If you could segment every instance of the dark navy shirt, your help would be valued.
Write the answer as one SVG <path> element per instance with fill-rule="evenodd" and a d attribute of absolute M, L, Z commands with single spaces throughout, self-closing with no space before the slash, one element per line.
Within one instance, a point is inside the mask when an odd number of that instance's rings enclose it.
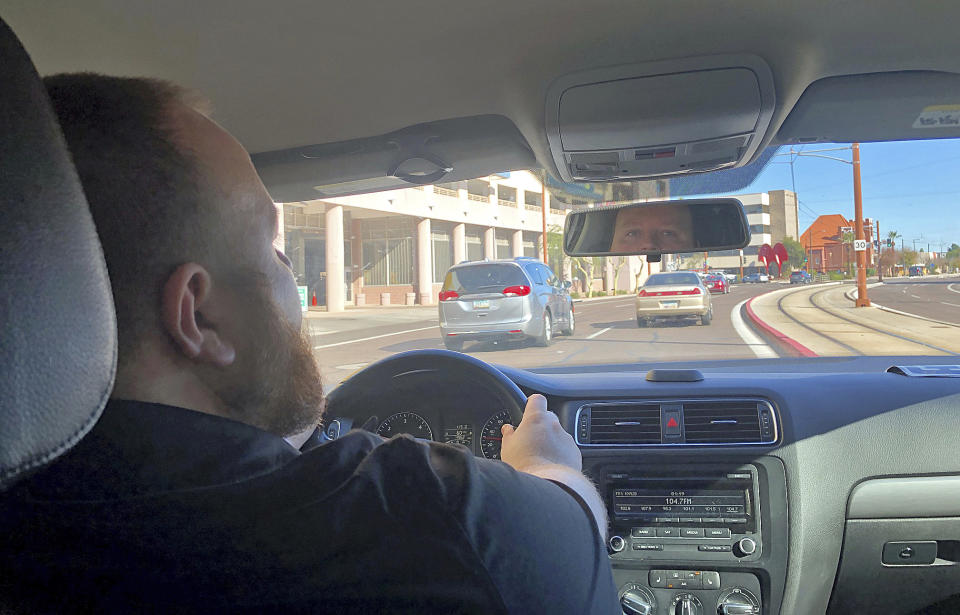
<path fill-rule="evenodd" d="M 148 403 L 112 400 L 92 433 L 60 460 L 1 496 L 0 605 L 19 600 L 28 611 L 223 612 L 284 610 L 341 613 L 619 614 L 609 560 L 589 510 L 577 495 L 553 482 L 517 472 L 504 463 L 475 458 L 465 447 L 417 441 L 405 435 L 385 440 L 360 429 L 301 454 L 280 437 L 238 422 L 185 409 Z"/>

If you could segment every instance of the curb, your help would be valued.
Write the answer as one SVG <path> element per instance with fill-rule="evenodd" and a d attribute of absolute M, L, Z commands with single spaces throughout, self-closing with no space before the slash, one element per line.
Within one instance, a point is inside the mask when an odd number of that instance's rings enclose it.
<path fill-rule="evenodd" d="M 767 336 L 767 341 L 772 343 L 782 349 L 786 350 L 788 354 L 792 354 L 802 357 L 817 357 L 819 355 L 802 344 L 776 329 L 758 317 L 752 308 L 752 301 L 758 297 L 752 297 L 744 304 L 744 308 L 751 323 L 755 325 L 766 338 Z"/>

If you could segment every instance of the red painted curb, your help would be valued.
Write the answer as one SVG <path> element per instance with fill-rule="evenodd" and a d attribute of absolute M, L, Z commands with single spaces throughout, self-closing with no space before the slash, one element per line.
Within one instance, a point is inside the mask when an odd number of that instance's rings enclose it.
<path fill-rule="evenodd" d="M 788 347 L 802 357 L 816 357 L 820 355 L 776 329 L 759 318 L 753 310 L 751 305 L 753 300 L 758 297 L 753 297 L 746 302 L 744 306 L 748 316 L 753 323 L 765 333 L 773 338 L 778 342 Z"/>

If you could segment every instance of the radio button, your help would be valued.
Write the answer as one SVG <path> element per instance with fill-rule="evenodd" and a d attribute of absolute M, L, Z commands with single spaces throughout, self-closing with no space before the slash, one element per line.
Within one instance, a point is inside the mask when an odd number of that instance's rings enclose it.
<path fill-rule="evenodd" d="M 678 523 L 680 518 L 676 517 L 656 517 L 655 520 L 659 523 Z"/>
<path fill-rule="evenodd" d="M 663 551 L 663 545 L 661 544 L 637 543 L 633 543 L 632 550 L 641 551 Z"/>
<path fill-rule="evenodd" d="M 733 517 L 731 518 L 723 518 L 723 522 L 727 524 L 746 524 L 748 520 L 744 517 Z"/>
<path fill-rule="evenodd" d="M 704 533 L 704 537 L 709 538 L 730 538 L 731 534 L 729 528 L 705 528 Z"/>
<path fill-rule="evenodd" d="M 717 545 L 703 544 L 698 546 L 698 550 L 702 552 L 731 552 L 733 548 L 729 545 Z"/>
<path fill-rule="evenodd" d="M 642 528 L 635 528 L 637 527 L 631 529 L 631 537 L 637 538 L 652 537 L 656 537 L 656 528 L 650 528 L 646 527 Z"/>
<path fill-rule="evenodd" d="M 658 537 L 679 537 L 679 528 L 669 527 L 662 527 L 660 528 L 656 528 L 656 533 Z"/>
<path fill-rule="evenodd" d="M 714 523 L 718 524 L 723 522 L 722 518 L 707 517 L 701 519 L 702 524 L 703 523 Z"/>
<path fill-rule="evenodd" d="M 701 523 L 701 518 L 697 517 L 680 517 L 679 520 L 680 523 Z"/>
<path fill-rule="evenodd" d="M 680 528 L 680 536 L 684 538 L 704 538 L 704 528 Z"/>

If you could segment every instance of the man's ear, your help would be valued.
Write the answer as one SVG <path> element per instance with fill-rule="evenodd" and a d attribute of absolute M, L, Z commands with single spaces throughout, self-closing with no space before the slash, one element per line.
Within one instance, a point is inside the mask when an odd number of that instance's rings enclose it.
<path fill-rule="evenodd" d="M 218 323 L 210 321 L 209 314 L 218 312 L 213 307 L 214 297 L 212 279 L 209 272 L 199 264 L 187 263 L 178 267 L 168 278 L 164 285 L 161 296 L 161 323 L 183 355 L 195 361 L 211 363 L 223 367 L 233 363 L 236 353 L 234 346 L 218 332 Z"/>

